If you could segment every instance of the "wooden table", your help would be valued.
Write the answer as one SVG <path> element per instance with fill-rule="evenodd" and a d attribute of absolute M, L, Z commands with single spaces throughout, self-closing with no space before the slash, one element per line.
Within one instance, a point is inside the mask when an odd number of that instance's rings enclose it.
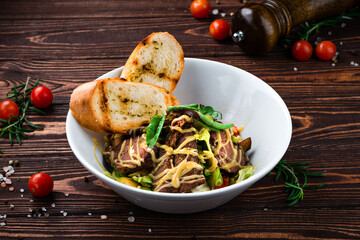
<path fill-rule="evenodd" d="M 21 146 L 17 145 L 10 147 L 7 137 L 1 137 L 0 146 L 4 153 L 0 157 L 0 167 L 8 166 L 9 160 L 20 160 L 20 166 L 15 167 L 15 174 L 11 177 L 15 191 L 9 192 L 9 186 L 0 189 L 0 216 L 7 215 L 0 222 L 5 222 L 6 226 L 0 226 L 0 239 L 75 239 L 119 238 L 130 239 L 211 239 L 215 238 L 298 239 L 329 239 L 360 238 L 360 67 L 355 65 L 360 64 L 360 18 L 323 29 L 311 39 L 312 43 L 319 37 L 333 41 L 339 49 L 338 61 L 333 67 L 330 61 L 321 61 L 314 57 L 305 62 L 297 62 L 291 56 L 290 51 L 279 45 L 264 57 L 251 57 L 244 54 L 230 41 L 215 41 L 208 33 L 209 23 L 220 15 L 201 20 L 194 19 L 189 10 L 190 1 L 101 1 L 91 0 L 87 1 L 49 0 L 19 1 L 1 0 L 0 8 L 0 99 L 4 99 L 6 94 L 14 84 L 22 84 L 29 75 L 33 81 L 39 77 L 41 84 L 53 89 L 54 99 L 52 106 L 46 110 L 47 116 L 32 114 L 30 120 L 46 129 L 31 133 Z M 65 124 L 70 94 L 75 87 L 124 64 L 134 47 L 145 37 L 154 31 L 167 31 L 173 34 L 183 47 L 186 57 L 204 58 L 229 64 L 243 69 L 261 78 L 275 89 L 285 101 L 291 113 L 293 124 L 293 137 L 289 148 L 283 159 L 289 162 L 310 162 L 312 171 L 326 174 L 326 178 L 311 179 L 311 184 L 326 182 L 327 186 L 321 190 L 305 191 L 304 200 L 290 208 L 286 207 L 283 181 L 274 184 L 274 176 L 264 177 L 245 192 L 228 203 L 215 209 L 195 214 L 175 215 L 154 212 L 140 208 L 128 202 L 107 187 L 84 168 L 76 158 L 68 145 L 65 133 Z M 43 198 L 34 197 L 26 187 L 30 176 L 39 171 L 44 171 L 51 175 L 55 181 L 54 191 L 50 196 Z M 225 19 L 230 21 L 230 14 L 242 4 L 236 0 L 221 0 L 219 5 L 211 0 L 212 7 L 226 13 Z M 101 220 L 101 215 L 107 215 L 107 220 Z M 43 206 L 47 212 L 40 211 Z"/>

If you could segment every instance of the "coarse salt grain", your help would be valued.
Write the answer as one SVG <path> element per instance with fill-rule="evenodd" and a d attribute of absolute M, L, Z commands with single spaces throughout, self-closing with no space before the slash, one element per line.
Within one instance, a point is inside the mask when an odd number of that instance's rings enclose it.
<path fill-rule="evenodd" d="M 10 204 L 9 208 L 12 209 L 15 207 L 13 204 Z"/>
<path fill-rule="evenodd" d="M 133 212 L 131 211 L 130 210 L 129 215 L 133 215 Z"/>
<path fill-rule="evenodd" d="M 5 226 L 7 224 L 5 222 L 1 222 L 0 225 L 1 226 Z"/>
<path fill-rule="evenodd" d="M 108 217 L 105 215 L 101 215 L 101 219 L 104 220 L 106 220 Z"/>
<path fill-rule="evenodd" d="M 24 195 L 23 194 L 20 195 L 23 199 Z"/>
<path fill-rule="evenodd" d="M 334 67 L 335 65 L 335 63 L 333 63 L 330 65 Z"/>
<path fill-rule="evenodd" d="M 28 218 L 32 217 L 31 214 L 28 214 L 27 217 L 30 217 Z"/>
<path fill-rule="evenodd" d="M 64 211 L 62 210 L 60 210 L 60 213 L 64 213 Z"/>
<path fill-rule="evenodd" d="M 342 40 L 341 42 L 339 42 L 340 45 L 344 45 L 343 44 Z"/>
<path fill-rule="evenodd" d="M 356 62 L 352 61 L 351 60 L 350 65 L 354 65 L 354 63 Z"/>
<path fill-rule="evenodd" d="M 221 17 L 225 17 L 226 15 L 226 13 L 221 13 Z"/>
<path fill-rule="evenodd" d="M 332 32 L 330 31 L 329 30 L 328 35 L 332 35 Z"/>
<path fill-rule="evenodd" d="M 134 222 L 135 221 L 135 217 L 131 216 L 129 217 L 128 218 L 129 223 L 130 222 Z"/>
<path fill-rule="evenodd" d="M 293 68 L 295 72 L 296 71 L 299 69 L 296 67 Z"/>
<path fill-rule="evenodd" d="M 93 214 L 89 212 L 88 215 L 91 216 Z"/>
<path fill-rule="evenodd" d="M 343 29 L 346 25 L 346 23 L 342 23 L 341 26 Z"/>
<path fill-rule="evenodd" d="M 217 9 L 213 9 L 212 12 L 213 15 L 217 15 L 219 12 L 219 10 Z"/>
<path fill-rule="evenodd" d="M 40 209 L 44 212 L 48 211 L 47 210 L 45 207 L 43 207 Z"/>
<path fill-rule="evenodd" d="M 34 200 L 32 199 L 30 199 L 29 202 L 34 202 Z"/>
<path fill-rule="evenodd" d="M 151 233 L 152 231 L 151 227 L 150 229 L 149 227 L 148 232 Z"/>
<path fill-rule="evenodd" d="M 24 189 L 20 189 L 20 191 L 22 194 L 25 190 Z"/>
<path fill-rule="evenodd" d="M 7 178 L 5 182 L 8 186 L 9 185 L 13 183 L 12 182 L 10 178 Z"/>
<path fill-rule="evenodd" d="M 52 207 L 54 208 L 56 206 L 55 203 L 52 203 L 51 206 Z"/>
<path fill-rule="evenodd" d="M 67 212 L 63 212 L 63 216 L 67 216 L 68 213 Z"/>
<path fill-rule="evenodd" d="M 49 217 L 49 213 L 45 213 L 44 215 L 45 217 Z"/>
<path fill-rule="evenodd" d="M 67 197 L 69 196 L 69 193 L 67 193 L 63 194 Z"/>
<path fill-rule="evenodd" d="M 354 63 L 354 66 L 359 66 L 358 63 Z"/>

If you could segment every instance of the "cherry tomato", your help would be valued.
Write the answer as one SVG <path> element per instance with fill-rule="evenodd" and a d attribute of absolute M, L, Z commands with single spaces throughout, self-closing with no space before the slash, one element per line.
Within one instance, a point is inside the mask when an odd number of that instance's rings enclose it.
<path fill-rule="evenodd" d="M 224 177 L 223 175 L 223 184 L 218 187 L 214 188 L 216 189 L 219 189 L 224 187 L 229 186 L 229 176 L 225 175 Z"/>
<path fill-rule="evenodd" d="M 38 86 L 33 89 L 31 93 L 31 100 L 34 106 L 38 108 L 45 108 L 51 105 L 53 99 L 53 95 L 50 89 L 44 86 Z"/>
<path fill-rule="evenodd" d="M 5 100 L 1 102 L 0 103 L 0 118 L 8 121 L 11 116 L 16 117 L 18 117 L 19 113 L 19 109 L 16 103 L 11 100 Z"/>
<path fill-rule="evenodd" d="M 54 184 L 53 180 L 48 174 L 40 172 L 33 175 L 30 179 L 28 183 L 28 187 L 29 189 L 35 196 L 42 197 L 49 195 L 52 192 Z"/>
<path fill-rule="evenodd" d="M 296 60 L 297 59 L 299 61 L 305 61 L 309 59 L 312 56 L 313 52 L 313 48 L 309 42 L 304 40 L 298 40 L 300 41 L 296 41 L 292 47 L 292 54 Z"/>
<path fill-rule="evenodd" d="M 319 59 L 324 60 L 330 60 L 335 56 L 336 52 L 336 48 L 335 44 L 329 41 L 323 41 L 319 43 L 316 48 L 316 54 Z"/>
<path fill-rule="evenodd" d="M 211 10 L 211 7 L 208 1 L 206 0 L 196 0 L 192 2 L 191 5 L 190 9 L 192 14 L 195 18 L 200 18 L 198 19 L 204 18 L 208 16 Z"/>
<path fill-rule="evenodd" d="M 240 132 L 239 133 L 239 129 L 234 125 L 232 128 L 234 136 L 238 136 Z"/>
<path fill-rule="evenodd" d="M 213 38 L 217 40 L 222 40 L 229 36 L 230 34 L 230 27 L 228 23 L 224 20 L 222 19 L 218 19 L 216 20 L 215 20 L 211 23 L 209 31 Z"/>

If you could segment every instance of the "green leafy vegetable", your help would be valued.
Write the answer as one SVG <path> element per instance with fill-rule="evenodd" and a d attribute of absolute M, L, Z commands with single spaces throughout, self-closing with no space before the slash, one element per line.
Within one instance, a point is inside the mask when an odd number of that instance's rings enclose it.
<path fill-rule="evenodd" d="M 236 183 L 240 182 L 250 177 L 254 174 L 254 170 L 253 172 L 254 167 L 250 165 L 248 165 L 248 166 L 240 170 L 239 169 L 238 175 L 239 175 L 237 179 L 236 178 Z"/>
<path fill-rule="evenodd" d="M 185 105 L 173 106 L 169 106 L 166 111 L 168 112 L 166 113 L 169 113 L 175 111 L 191 110 L 196 111 L 200 109 L 200 106 L 197 104 L 188 104 L 190 105 Z"/>
<path fill-rule="evenodd" d="M 145 187 L 150 188 L 153 186 L 153 182 L 151 178 L 148 176 L 132 176 L 132 180 L 133 180 L 138 183 Z"/>
<path fill-rule="evenodd" d="M 202 113 L 198 112 L 200 119 L 207 125 L 218 130 L 222 130 L 230 128 L 234 126 L 235 125 L 231 123 L 229 124 L 224 124 L 217 122 L 215 122 L 208 118 L 204 115 Z"/>
<path fill-rule="evenodd" d="M 223 178 L 221 174 L 221 173 L 219 166 L 215 171 L 211 173 L 211 174 L 208 178 L 208 183 L 212 189 L 213 189 L 222 185 L 223 183 Z"/>
<path fill-rule="evenodd" d="M 210 106 L 204 106 L 200 108 L 199 112 L 203 114 L 204 115 L 208 115 L 215 121 L 217 121 L 218 119 L 218 117 L 220 117 L 219 120 L 221 120 L 222 118 L 222 113 L 218 111 L 216 111 Z"/>
<path fill-rule="evenodd" d="M 190 105 L 171 106 L 167 108 L 166 112 L 169 113 L 176 111 L 191 111 L 195 113 L 193 117 L 195 122 L 199 125 L 208 129 L 212 131 L 218 131 L 230 128 L 235 125 L 231 123 L 229 124 L 223 124 L 216 121 L 218 117 L 222 118 L 222 114 L 218 111 L 215 111 L 212 107 L 208 106 L 201 106 L 197 104 L 188 104 Z M 163 116 L 156 115 L 151 119 L 146 131 L 146 142 L 149 147 L 153 147 L 157 141 L 160 135 L 166 117 L 163 113 Z M 209 115 L 212 119 L 208 118 Z"/>
<path fill-rule="evenodd" d="M 285 179 L 284 188 L 285 186 L 285 191 L 289 194 L 286 200 L 290 202 L 286 205 L 290 207 L 303 199 L 304 193 L 304 189 L 318 189 L 323 187 L 327 184 L 325 183 L 317 185 L 306 186 L 308 182 L 308 177 L 325 177 L 325 175 L 317 173 L 310 173 L 303 171 L 309 168 L 308 163 L 305 162 L 301 163 L 289 163 L 283 160 L 282 159 L 274 169 L 278 171 L 275 176 L 275 182 L 277 182 L 282 174 Z M 302 185 L 299 180 L 301 175 L 304 179 Z"/>
<path fill-rule="evenodd" d="M 153 147 L 157 141 L 160 135 L 163 125 L 165 121 L 166 116 L 163 114 L 162 116 L 156 115 L 152 117 L 146 131 L 146 142 L 148 146 L 149 147 Z"/>

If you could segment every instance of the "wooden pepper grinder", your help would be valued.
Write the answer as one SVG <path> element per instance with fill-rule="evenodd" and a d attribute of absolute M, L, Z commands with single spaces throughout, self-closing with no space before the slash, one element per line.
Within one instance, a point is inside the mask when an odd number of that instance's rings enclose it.
<path fill-rule="evenodd" d="M 261 55 L 271 50 L 275 45 L 280 37 L 286 36 L 290 31 L 292 27 L 307 21 L 324 18 L 338 14 L 360 3 L 360 0 L 265 0 L 260 3 L 248 3 L 237 10 L 232 19 L 232 38 L 244 52 L 254 55 Z"/>

